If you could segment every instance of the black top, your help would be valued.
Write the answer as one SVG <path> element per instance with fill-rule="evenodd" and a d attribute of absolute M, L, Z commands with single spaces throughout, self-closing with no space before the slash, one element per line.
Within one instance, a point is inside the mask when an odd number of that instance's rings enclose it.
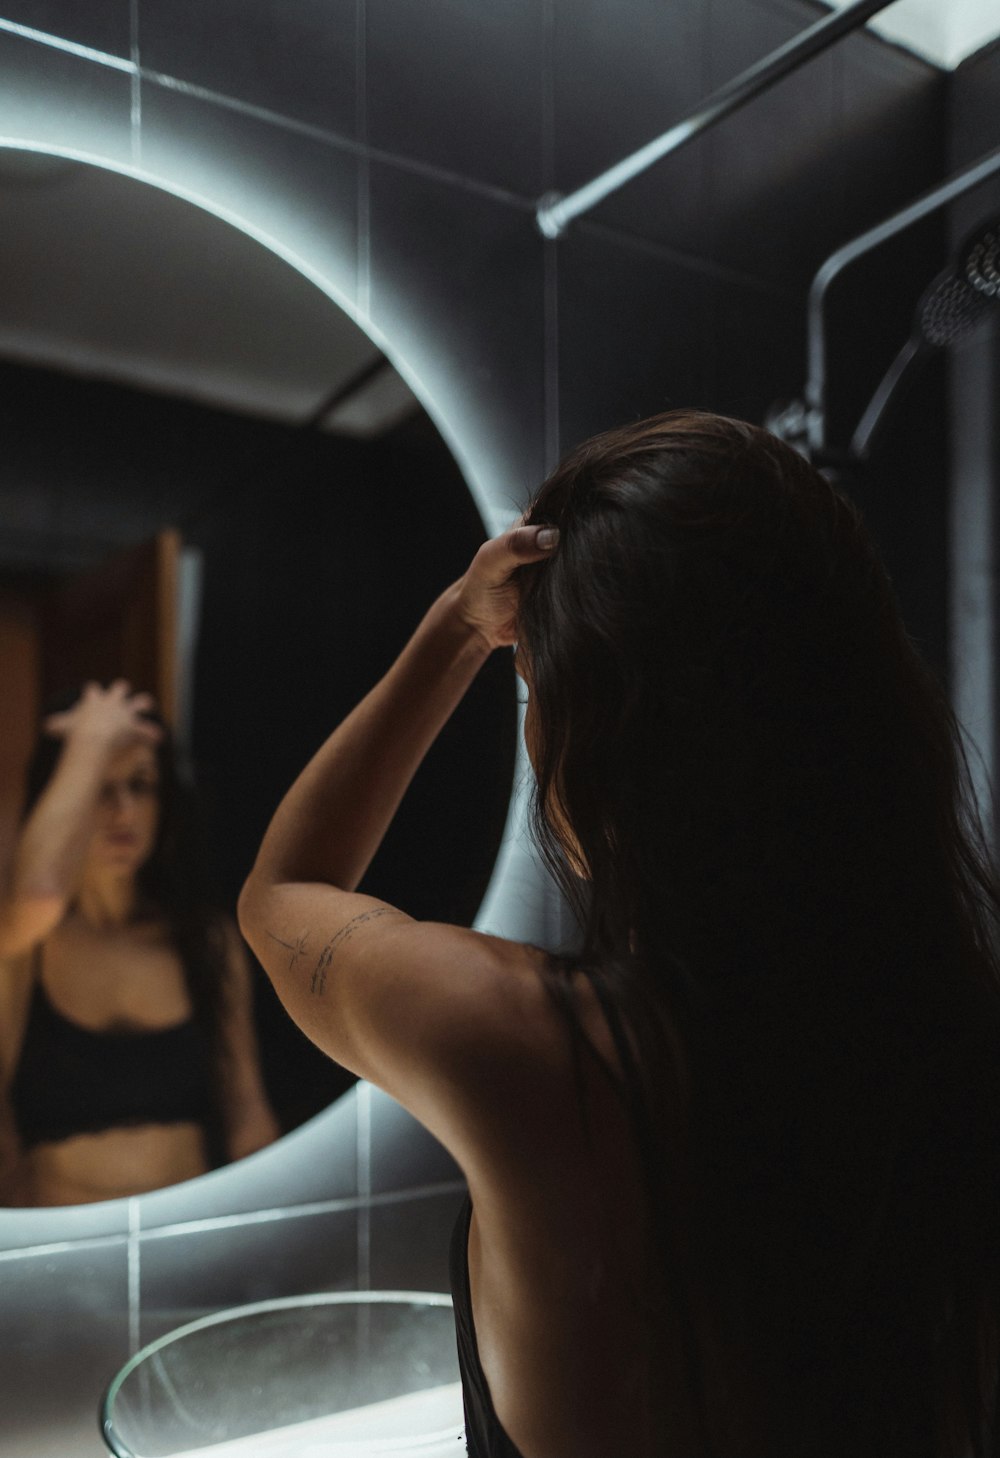
<path fill-rule="evenodd" d="M 93 1031 L 62 1015 L 49 1000 L 37 968 L 21 1052 L 8 1095 L 23 1148 L 115 1127 L 190 1122 L 209 1126 L 212 1109 L 210 1042 L 205 1030 L 192 1019 L 159 1030 Z"/>
<path fill-rule="evenodd" d="M 467 1198 L 460 1211 L 452 1236 L 450 1255 L 450 1273 L 456 1331 L 459 1368 L 462 1382 L 467 1450 L 469 1458 L 523 1458 L 502 1428 L 496 1415 L 480 1361 L 472 1314 L 468 1268 L 468 1241 L 472 1212 L 471 1199 Z"/>

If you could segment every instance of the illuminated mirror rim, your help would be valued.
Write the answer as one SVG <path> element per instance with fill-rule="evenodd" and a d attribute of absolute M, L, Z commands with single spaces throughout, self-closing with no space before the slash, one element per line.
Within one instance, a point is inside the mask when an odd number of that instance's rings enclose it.
<path fill-rule="evenodd" d="M 374 343 L 412 391 L 454 459 L 488 531 L 498 530 L 497 510 L 466 451 L 423 380 L 380 329 L 333 280 L 278 237 L 232 209 L 199 192 L 145 167 L 75 147 L 0 133 L 0 152 L 18 152 L 58 158 L 109 172 L 156 189 L 200 209 L 235 228 L 286 263 L 341 309 Z M 475 924 L 479 925 L 486 907 L 493 909 L 502 898 L 498 893 L 507 879 L 506 862 L 515 852 L 517 828 L 525 813 L 523 774 L 515 773 L 505 826 L 491 874 Z M 191 1191 L 191 1220 L 199 1219 L 198 1190 L 207 1182 L 256 1162 L 267 1163 L 294 1140 L 297 1130 L 291 1130 L 266 1150 L 166 1189 Z M 46 1213 L 54 1217 L 64 1212 L 65 1228 L 54 1240 L 73 1239 L 74 1217 L 93 1208 L 90 1204 L 51 1208 Z M 132 1228 L 132 1205 L 162 1192 L 152 1191 L 145 1195 L 96 1203 L 107 1209 L 118 1205 L 124 1214 L 120 1229 Z M 346 1094 L 311 1119 L 303 1128 L 325 1119 L 345 1100 Z M 20 1208 L 0 1211 L 0 1224 L 10 1217 L 23 1219 L 31 1211 Z M 520 766 L 522 755 L 519 733 L 517 753 Z M 33 1248 L 35 1242 L 27 1242 L 15 1249 Z M 270 1186 L 266 1175 L 262 1180 L 262 1192 Z M 519 718 L 524 708 L 518 695 Z M 512 507 L 508 514 L 511 520 L 516 514 Z M 52 1234 L 43 1244 L 51 1244 Z"/>

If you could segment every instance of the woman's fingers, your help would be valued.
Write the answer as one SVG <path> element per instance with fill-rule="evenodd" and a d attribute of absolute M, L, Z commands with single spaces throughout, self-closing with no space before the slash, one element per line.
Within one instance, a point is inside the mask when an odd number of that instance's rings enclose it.
<path fill-rule="evenodd" d="M 491 575 L 497 580 L 503 580 L 518 566 L 550 556 L 558 543 L 559 533 L 556 527 L 517 525 L 505 533 L 487 542 L 480 550 L 480 554 L 487 558 Z"/>
<path fill-rule="evenodd" d="M 519 525 L 481 545 L 460 586 L 460 611 L 467 624 L 483 638 L 491 649 L 514 643 L 518 602 L 518 585 L 513 575 L 518 567 L 550 557 L 558 543 L 558 530 L 550 525 Z"/>
<path fill-rule="evenodd" d="M 70 709 L 49 715 L 43 721 L 43 731 L 54 736 L 64 738 L 76 732 L 106 742 L 109 749 L 138 739 L 153 743 L 159 742 L 162 737 L 162 728 L 146 716 L 156 708 L 154 696 L 146 691 L 132 693 L 130 682 L 118 678 L 106 688 L 94 682 L 85 683 L 79 699 Z"/>
<path fill-rule="evenodd" d="M 46 716 L 42 722 L 43 732 L 55 737 L 64 737 L 72 722 L 72 716 L 67 712 L 61 712 Z"/>

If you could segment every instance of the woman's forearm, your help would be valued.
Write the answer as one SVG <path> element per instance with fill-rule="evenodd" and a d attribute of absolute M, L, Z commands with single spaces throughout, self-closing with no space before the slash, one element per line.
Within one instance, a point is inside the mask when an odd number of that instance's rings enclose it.
<path fill-rule="evenodd" d="M 295 781 L 276 811 L 262 844 L 250 881 L 258 885 L 282 882 L 322 882 L 353 891 L 369 865 L 417 768 L 490 652 L 489 644 L 458 612 L 460 589 L 457 583 L 438 598 L 391 669 L 332 734 Z"/>
<path fill-rule="evenodd" d="M 15 850 L 12 868 L 11 894 L 71 896 L 75 888 L 86 850 L 94 828 L 94 815 L 107 763 L 107 747 L 101 741 L 70 737 L 64 745 L 55 772 L 24 825 Z"/>
<path fill-rule="evenodd" d="M 61 920 L 74 895 L 94 825 L 94 814 L 106 766 L 107 747 L 88 740 L 66 741 L 55 772 L 24 825 L 14 851 L 4 895 L 0 901 L 0 956 L 15 956 L 37 943 Z"/>

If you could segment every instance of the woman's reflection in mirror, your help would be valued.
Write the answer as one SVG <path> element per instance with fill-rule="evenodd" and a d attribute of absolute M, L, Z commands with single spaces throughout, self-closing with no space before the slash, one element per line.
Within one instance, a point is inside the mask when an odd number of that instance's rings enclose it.
<path fill-rule="evenodd" d="M 172 1184 L 259 1149 L 277 1136 L 278 1127 L 263 1086 L 256 1048 L 248 961 L 235 925 L 218 911 L 207 894 L 191 792 L 178 773 L 171 736 L 149 697 L 120 679 L 106 688 L 90 683 L 64 707 L 46 717 L 29 769 L 26 810 L 0 907 L 0 1075 L 4 1084 L 0 1133 L 0 1201 L 11 1206 L 67 1205 L 128 1196 Z"/>

